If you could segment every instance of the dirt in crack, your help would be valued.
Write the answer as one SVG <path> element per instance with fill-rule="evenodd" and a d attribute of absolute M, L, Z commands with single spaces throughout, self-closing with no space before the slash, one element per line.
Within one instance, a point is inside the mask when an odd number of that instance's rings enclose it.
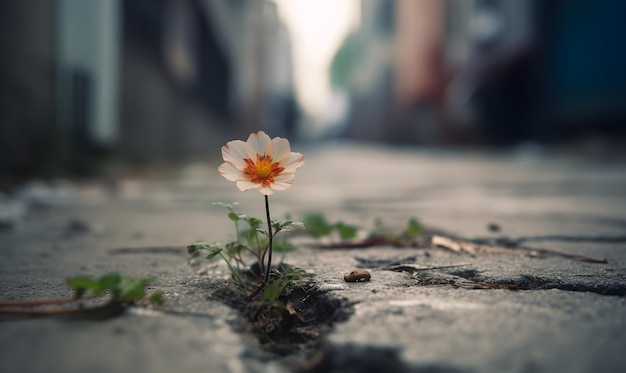
<path fill-rule="evenodd" d="M 237 292 L 230 291 L 228 287 L 220 287 L 210 296 L 237 310 L 242 317 L 241 322 L 236 328 L 254 335 L 259 345 L 264 350 L 282 356 L 301 353 L 313 352 L 320 347 L 323 336 L 331 331 L 334 323 L 347 320 L 352 313 L 352 308 L 343 300 L 335 297 L 318 287 L 315 282 L 309 279 L 295 287 L 286 295 L 280 297 L 274 302 L 263 301 L 260 295 L 256 301 L 249 301 L 247 297 Z"/>

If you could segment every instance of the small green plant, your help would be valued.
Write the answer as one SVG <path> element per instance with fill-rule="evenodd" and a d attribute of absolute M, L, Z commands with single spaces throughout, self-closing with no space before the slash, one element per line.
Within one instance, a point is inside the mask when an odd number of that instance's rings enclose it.
<path fill-rule="evenodd" d="M 152 278 L 139 278 L 122 275 L 115 273 L 110 273 L 97 278 L 85 277 L 74 277 L 66 279 L 66 284 L 75 291 L 74 296 L 69 298 L 25 300 L 0 301 L 0 315 L 9 315 L 27 317 L 44 316 L 106 318 L 121 314 L 127 305 L 135 302 L 144 300 L 153 305 L 160 305 L 164 303 L 163 292 L 155 291 L 146 297 L 146 286 L 152 282 Z M 77 302 L 86 297 L 89 292 L 92 298 L 108 297 L 108 302 L 87 306 Z M 59 306 L 68 304 L 73 307 L 58 308 Z M 47 306 L 43 309 L 38 307 Z"/>
<path fill-rule="evenodd" d="M 404 230 L 398 232 L 384 226 L 380 218 L 376 219 L 375 224 L 375 229 L 370 233 L 369 237 L 381 237 L 385 239 L 390 243 L 396 245 L 404 245 L 415 240 L 423 231 L 423 226 L 417 219 L 412 217 L 409 220 Z"/>
<path fill-rule="evenodd" d="M 313 212 L 306 215 L 304 219 L 308 233 L 317 238 L 338 236 L 341 242 L 330 244 L 333 247 L 363 247 L 375 245 L 389 244 L 399 246 L 404 246 L 413 244 L 418 237 L 423 234 L 424 226 L 415 218 L 410 218 L 405 228 L 400 231 L 385 226 L 380 218 L 375 218 L 373 228 L 368 228 L 345 224 L 341 221 L 336 223 L 329 223 L 325 216 L 321 213 L 317 212 Z M 353 241 L 360 232 L 366 235 L 365 239 Z"/>
<path fill-rule="evenodd" d="M 110 295 L 110 302 L 124 302 L 139 301 L 145 297 L 145 287 L 154 281 L 150 278 L 139 278 L 122 275 L 115 273 L 110 273 L 97 278 L 85 277 L 75 277 L 66 279 L 66 284 L 71 288 L 75 290 L 75 299 L 81 298 L 89 291 L 93 297 L 98 297 L 106 294 Z M 159 304 L 163 303 L 163 297 L 161 292 L 154 292 L 147 300 Z"/>
<path fill-rule="evenodd" d="M 262 228 L 263 223 L 259 218 L 249 217 L 234 210 L 236 203 L 213 203 L 213 205 L 224 207 L 228 211 L 227 216 L 234 223 L 235 229 L 234 240 L 228 243 L 216 242 L 209 243 L 204 241 L 191 244 L 187 246 L 188 252 L 193 258 L 200 257 L 210 260 L 217 258 L 222 259 L 228 267 L 234 284 L 243 291 L 253 294 L 258 289 L 257 282 L 263 283 L 266 272 L 270 274 L 263 292 L 267 299 L 273 298 L 273 289 L 286 287 L 281 285 L 297 279 L 305 271 L 298 269 L 288 269 L 282 265 L 285 253 L 296 248 L 286 238 L 276 239 L 277 233 L 304 229 L 304 224 L 298 221 L 288 220 L 282 222 L 275 220 L 271 221 L 271 234 L 274 250 L 283 254 L 275 273 L 265 265 L 265 257 L 268 251 L 270 233 Z"/>
<path fill-rule="evenodd" d="M 281 296 L 289 296 L 291 292 L 297 285 L 300 280 L 312 276 L 304 270 L 299 268 L 292 268 L 281 263 L 278 268 L 279 275 L 263 289 L 264 299 L 271 304 L 275 304 Z"/>
<path fill-rule="evenodd" d="M 315 212 L 307 214 L 304 220 L 306 226 L 309 233 L 311 233 L 314 237 L 319 238 L 333 234 L 334 231 L 339 235 L 342 240 L 347 240 L 355 238 L 359 230 L 357 226 L 348 225 L 342 222 L 332 223 L 328 223 L 327 218 L 321 213 Z"/>

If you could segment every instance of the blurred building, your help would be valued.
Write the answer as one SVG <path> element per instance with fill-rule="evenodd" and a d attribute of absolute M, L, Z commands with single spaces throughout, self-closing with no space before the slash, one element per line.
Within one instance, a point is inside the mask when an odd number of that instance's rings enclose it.
<path fill-rule="evenodd" d="M 395 1 L 362 1 L 361 10 L 361 26 L 358 32 L 349 35 L 343 45 L 337 53 L 331 67 L 331 81 L 336 89 L 342 89 L 348 92 L 350 99 L 350 116 L 346 132 L 348 137 L 370 140 L 379 140 L 384 139 L 388 130 L 384 124 L 388 123 L 392 114 L 393 62 L 394 41 L 396 32 Z"/>
<path fill-rule="evenodd" d="M 214 24 L 221 46 L 230 62 L 232 82 L 228 100 L 239 125 L 235 135 L 243 136 L 259 129 L 264 129 L 276 135 L 283 135 L 292 131 L 295 125 L 292 112 L 296 110 L 297 104 L 294 99 L 293 65 L 291 43 L 286 27 L 279 18 L 275 2 L 270 1 L 242 0 L 204 0 L 204 5 Z"/>
<path fill-rule="evenodd" d="M 10 179 L 12 174 L 22 174 L 30 172 L 39 165 L 45 164 L 50 157 L 53 149 L 55 105 L 55 23 L 56 4 L 46 0 L 26 1 L 0 1 L 0 179 Z"/>
<path fill-rule="evenodd" d="M 463 0 L 362 0 L 362 29 L 349 37 L 336 56 L 332 69 L 334 82 L 350 93 L 351 113 L 345 133 L 349 137 L 411 143 L 431 143 L 475 141 L 499 145 L 512 144 L 526 139 L 557 140 L 591 131 L 624 132 L 626 115 L 626 75 L 621 67 L 626 63 L 626 47 L 620 40 L 626 29 L 619 15 L 626 14 L 626 3 L 617 1 Z"/>
<path fill-rule="evenodd" d="M 275 4 L 268 0 L 33 0 L 29 1 L 0 1 L 0 80 L 0 175 L 55 173 L 59 170 L 87 173 L 107 156 L 138 162 L 196 158 L 211 155 L 231 136 L 243 136 L 254 130 L 264 128 L 276 133 L 292 130 L 294 108 L 290 42 L 285 28 L 278 18 Z"/>

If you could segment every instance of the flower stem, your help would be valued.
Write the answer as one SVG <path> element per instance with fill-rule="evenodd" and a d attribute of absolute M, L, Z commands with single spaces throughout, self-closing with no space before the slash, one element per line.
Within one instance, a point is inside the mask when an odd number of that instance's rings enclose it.
<path fill-rule="evenodd" d="M 263 268 L 265 257 L 266 252 L 268 252 L 268 259 L 267 266 L 264 273 L 263 280 L 260 284 L 248 297 L 249 301 L 250 300 L 254 299 L 264 288 L 268 283 L 271 270 L 272 251 L 273 243 L 273 234 L 272 230 L 270 213 L 269 208 L 269 200 L 267 195 L 265 195 L 265 199 L 266 215 L 268 230 L 268 238 L 269 240 L 268 245 L 259 260 L 259 265 L 263 274 Z"/>
<path fill-rule="evenodd" d="M 269 278 L 271 269 L 272 254 L 273 244 L 273 237 L 271 221 L 270 215 L 269 204 L 269 200 L 268 195 L 265 195 L 265 201 L 266 215 L 268 230 L 268 236 L 269 240 L 268 249 L 269 249 L 267 266 L 264 281 L 266 284 L 269 282 Z"/>

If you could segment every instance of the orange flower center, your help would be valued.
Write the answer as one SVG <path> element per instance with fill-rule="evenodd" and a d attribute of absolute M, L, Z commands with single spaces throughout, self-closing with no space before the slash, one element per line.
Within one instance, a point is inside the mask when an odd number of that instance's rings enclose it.
<path fill-rule="evenodd" d="M 273 162 L 271 156 L 267 155 L 257 155 L 256 162 L 249 158 L 244 159 L 247 165 L 243 172 L 251 177 L 251 181 L 257 184 L 261 184 L 266 187 L 274 183 L 274 177 L 279 175 L 284 169 L 284 168 L 280 166 L 279 162 Z"/>

